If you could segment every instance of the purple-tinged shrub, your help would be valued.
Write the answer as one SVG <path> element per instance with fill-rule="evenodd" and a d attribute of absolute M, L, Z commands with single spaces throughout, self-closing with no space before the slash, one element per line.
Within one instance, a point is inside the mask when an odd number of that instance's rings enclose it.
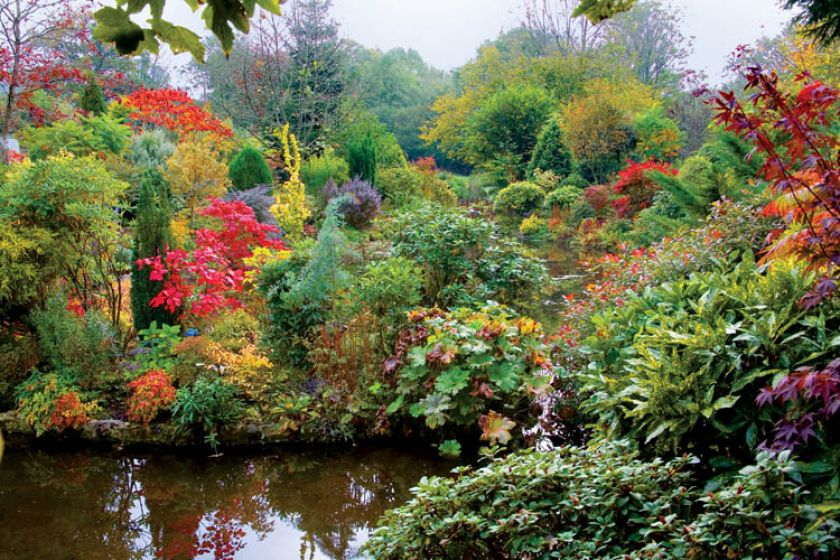
<path fill-rule="evenodd" d="M 368 182 L 356 177 L 338 188 L 331 178 L 324 188 L 324 194 L 327 202 L 336 197 L 343 195 L 348 195 L 345 202 L 341 203 L 338 209 L 342 215 L 346 224 L 358 229 L 363 229 L 369 226 L 373 219 L 378 215 L 382 200 L 381 194 Z"/>
<path fill-rule="evenodd" d="M 816 428 L 818 422 L 830 423 L 834 415 L 840 412 L 840 358 L 836 358 L 820 371 L 810 367 L 802 367 L 778 380 L 775 385 L 762 389 L 755 402 L 762 407 L 774 404 L 786 407 L 785 416 L 776 423 L 775 437 L 769 448 L 776 450 L 794 449 L 807 443 L 810 439 L 819 437 Z"/>

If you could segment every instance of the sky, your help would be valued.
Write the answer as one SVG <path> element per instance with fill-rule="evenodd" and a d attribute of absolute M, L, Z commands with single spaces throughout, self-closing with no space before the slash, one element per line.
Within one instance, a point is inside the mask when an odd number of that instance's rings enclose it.
<path fill-rule="evenodd" d="M 451 70 L 469 61 L 483 42 L 496 37 L 502 31 L 515 26 L 521 19 L 521 0 L 334 0 L 333 16 L 341 25 L 343 35 L 366 46 L 386 50 L 396 47 L 414 48 L 434 67 Z M 713 83 L 720 81 L 726 57 L 738 44 L 751 44 L 764 35 L 773 36 L 781 31 L 793 14 L 780 8 L 777 0 L 668 0 L 671 5 L 684 12 L 683 33 L 694 38 L 694 50 L 688 62 L 691 69 L 704 71 Z M 198 17 L 192 14 L 183 2 L 169 1 L 167 8 L 168 18 L 206 34 Z M 167 57 L 169 65 L 188 60 L 189 54 L 173 58 Z"/>

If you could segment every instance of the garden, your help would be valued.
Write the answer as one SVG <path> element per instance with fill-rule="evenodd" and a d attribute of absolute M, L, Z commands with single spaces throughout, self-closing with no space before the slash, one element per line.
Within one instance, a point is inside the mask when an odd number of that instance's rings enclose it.
<path fill-rule="evenodd" d="M 117 0 L 99 7 L 84 2 L 0 0 L 0 384 L 0 558 L 61 558 L 61 548 L 45 546 L 11 510 L 61 519 L 55 500 L 86 496 L 78 527 L 62 517 L 54 534 L 85 533 L 80 551 L 92 558 L 268 558 L 275 523 L 300 536 L 291 558 L 464 559 L 840 559 L 840 9 L 820 0 L 786 2 L 796 19 L 779 35 L 733 49 L 721 87 L 685 65 L 691 46 L 676 8 L 661 1 L 524 0 L 522 22 L 481 46 L 470 61 L 450 73 L 431 67 L 414 49 L 373 50 L 343 37 L 329 0 L 214 0 L 184 3 L 203 14 L 204 37 L 168 18 L 163 2 Z M 164 49 L 193 61 L 176 77 L 156 55 Z"/>

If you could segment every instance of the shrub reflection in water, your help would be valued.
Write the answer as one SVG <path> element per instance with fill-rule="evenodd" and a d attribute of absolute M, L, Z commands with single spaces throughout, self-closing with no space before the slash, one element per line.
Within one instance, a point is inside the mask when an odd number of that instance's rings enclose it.
<path fill-rule="evenodd" d="M 422 475 L 446 473 L 452 465 L 441 464 L 438 458 L 393 449 L 365 449 L 327 454 L 278 451 L 268 456 L 228 456 L 217 459 L 164 455 L 93 455 L 81 452 L 7 451 L 0 473 L 0 560 L 27 558 L 51 559 L 128 560 L 155 558 L 173 560 L 197 558 L 228 559 L 347 559 L 356 557 L 372 525 L 385 510 L 402 502 Z"/>

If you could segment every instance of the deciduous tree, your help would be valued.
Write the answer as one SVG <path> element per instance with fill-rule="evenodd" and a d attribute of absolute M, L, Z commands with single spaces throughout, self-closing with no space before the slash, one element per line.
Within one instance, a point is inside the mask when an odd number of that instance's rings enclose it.
<path fill-rule="evenodd" d="M 179 144 L 167 162 L 166 176 L 171 186 L 173 194 L 181 199 L 191 222 L 198 210 L 211 198 L 223 196 L 229 184 L 228 169 L 216 140 L 212 134 L 205 133 L 192 135 Z"/>
<path fill-rule="evenodd" d="M 213 133 L 218 139 L 233 138 L 233 131 L 227 125 L 208 111 L 199 106 L 185 91 L 176 89 L 160 89 L 154 90 L 141 88 L 124 97 L 121 102 L 128 111 L 128 117 L 135 130 L 142 131 L 149 127 L 161 127 L 173 132 L 182 139 L 191 133 L 202 132 Z"/>
<path fill-rule="evenodd" d="M 259 223 L 255 218 L 253 210 L 241 201 L 226 202 L 216 198 L 201 214 L 219 220 L 220 226 L 198 229 L 194 236 L 195 249 L 189 252 L 181 249 L 169 250 L 165 254 L 137 260 L 141 269 L 149 267 L 150 280 L 161 283 L 159 292 L 148 304 L 155 308 L 162 307 L 171 313 L 181 313 L 201 317 L 209 316 L 225 309 L 240 308 L 243 304 L 238 295 L 243 291 L 246 274 L 253 268 L 248 262 L 255 249 L 285 250 L 285 244 L 274 235 L 279 231 L 272 226 Z"/>
<path fill-rule="evenodd" d="M 549 48 L 558 50 L 563 53 L 585 53 L 592 50 L 603 43 L 605 36 L 606 26 L 599 21 L 594 23 L 576 12 L 583 3 L 579 0 L 524 0 L 523 4 L 524 10 L 523 26 L 529 31 L 533 40 L 539 43 L 548 43 Z"/>
<path fill-rule="evenodd" d="M 609 37 L 612 42 L 621 46 L 624 51 L 624 60 L 634 71 L 638 80 L 646 84 L 659 87 L 676 84 L 682 71 L 691 49 L 691 39 L 683 35 L 681 14 L 674 8 L 665 4 L 660 0 L 644 0 L 639 2 L 630 10 L 618 15 L 609 22 Z"/>
<path fill-rule="evenodd" d="M 6 138 L 14 127 L 16 111 L 28 111 L 37 120 L 43 117 L 42 110 L 31 103 L 31 97 L 36 91 L 62 87 L 69 82 L 82 81 L 82 74 L 78 69 L 67 66 L 54 41 L 74 26 L 71 5 L 63 0 L 0 0 L 0 83 L 3 87 L 2 119 L 0 123 L 0 162 L 8 161 Z"/>
<path fill-rule="evenodd" d="M 755 65 L 742 69 L 750 94 L 750 104 L 744 105 L 733 92 L 721 92 L 711 100 L 719 124 L 750 142 L 766 158 L 759 174 L 770 183 L 772 193 L 777 196 L 765 209 L 765 214 L 782 217 L 787 226 L 773 233 L 771 245 L 765 259 L 793 254 L 806 259 L 816 268 L 825 272 L 825 276 L 802 302 L 812 306 L 836 291 L 840 257 L 840 145 L 837 138 L 837 120 L 840 113 L 840 90 L 810 79 L 806 73 L 798 77 L 802 84 L 797 93 L 789 93 L 779 87 L 779 76 L 774 72 L 767 73 Z"/>
<path fill-rule="evenodd" d="M 552 104 L 550 97 L 544 90 L 529 85 L 504 89 L 486 99 L 468 119 L 466 131 L 466 150 L 469 163 L 502 171 L 512 181 L 523 178 L 541 129 L 551 112 Z"/>
<path fill-rule="evenodd" d="M 36 162 L 32 166 L 20 165 L 14 167 L 7 180 L 0 188 L 0 219 L 16 224 L 17 228 L 43 230 L 51 234 L 55 242 L 49 246 L 58 260 L 58 270 L 86 311 L 104 302 L 107 307 L 112 324 L 119 325 L 124 292 L 120 278 L 127 270 L 127 266 L 120 258 L 120 249 L 129 244 L 120 225 L 121 198 L 129 185 L 112 177 L 101 161 L 93 157 L 76 158 L 66 153 Z"/>

